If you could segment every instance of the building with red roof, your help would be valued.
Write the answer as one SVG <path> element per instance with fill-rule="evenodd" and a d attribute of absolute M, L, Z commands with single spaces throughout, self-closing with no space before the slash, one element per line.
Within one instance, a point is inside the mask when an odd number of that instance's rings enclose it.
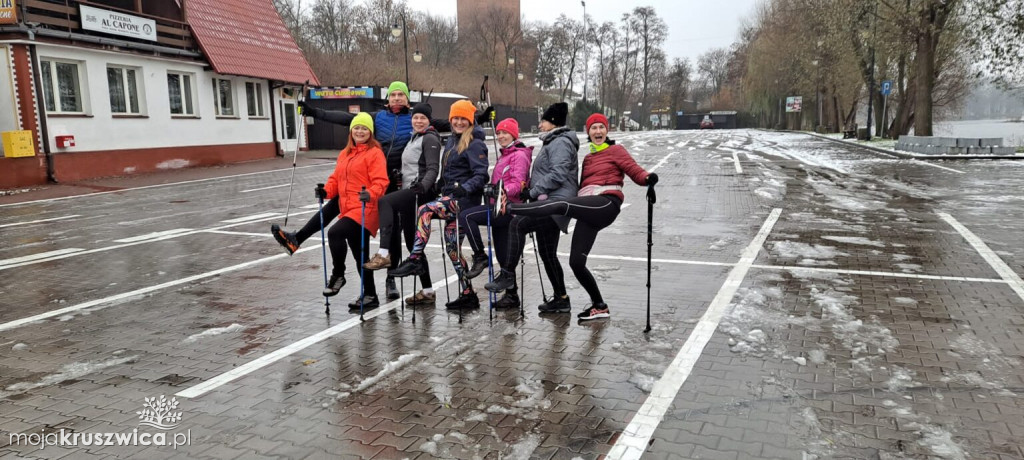
<path fill-rule="evenodd" d="M 4 133 L 0 163 L 0 189 L 51 182 L 71 182 L 91 178 L 268 158 L 306 146 L 305 139 L 298 139 L 300 118 L 295 107 L 303 84 L 320 84 L 270 0 L 15 0 L 8 14 L 0 15 L 0 132 Z"/>

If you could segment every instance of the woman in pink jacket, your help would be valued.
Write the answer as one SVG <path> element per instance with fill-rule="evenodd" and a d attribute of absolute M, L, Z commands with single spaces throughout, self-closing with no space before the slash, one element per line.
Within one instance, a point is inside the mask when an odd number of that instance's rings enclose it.
<path fill-rule="evenodd" d="M 578 196 L 573 198 L 539 201 L 534 203 L 509 205 L 511 214 L 532 216 L 562 215 L 577 219 L 577 225 L 573 234 L 570 250 L 570 266 L 576 278 L 591 297 L 592 305 L 577 316 L 582 321 L 610 317 L 609 309 L 602 296 L 596 281 L 586 266 L 588 256 L 595 242 L 599 231 L 611 225 L 618 216 L 624 198 L 623 191 L 624 177 L 629 176 L 635 184 L 647 186 L 657 184 L 658 176 L 639 166 L 625 148 L 608 139 L 608 120 L 603 114 L 595 113 L 586 120 L 587 133 L 590 140 L 589 151 L 583 162 Z"/>
<path fill-rule="evenodd" d="M 519 127 L 516 119 L 508 118 L 498 123 L 496 129 L 497 139 L 500 146 L 500 155 L 493 170 L 490 183 L 496 192 L 499 183 L 503 184 L 505 197 L 509 203 L 520 203 L 522 190 L 529 180 L 533 149 L 519 142 Z M 508 242 L 508 232 L 507 227 L 513 217 L 507 213 L 498 214 L 493 212 L 494 198 L 489 198 L 487 204 L 467 209 L 458 214 L 458 218 L 473 250 L 473 264 L 467 274 L 468 278 L 474 278 L 487 268 L 489 259 L 486 249 L 486 244 L 481 236 L 480 226 L 487 226 L 487 208 L 492 207 L 490 219 L 491 231 L 499 265 L 504 266 L 501 255 L 505 255 Z M 518 308 L 520 301 L 515 284 L 507 289 L 505 295 L 493 304 L 494 308 Z"/>

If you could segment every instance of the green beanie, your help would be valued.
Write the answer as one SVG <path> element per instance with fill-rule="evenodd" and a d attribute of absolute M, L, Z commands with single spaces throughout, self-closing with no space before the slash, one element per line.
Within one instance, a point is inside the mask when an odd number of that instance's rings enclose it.
<path fill-rule="evenodd" d="M 350 129 L 358 125 L 363 126 L 369 129 L 372 135 L 374 129 L 374 125 L 372 117 L 368 113 L 360 112 L 353 118 L 350 124 Z"/>
<path fill-rule="evenodd" d="M 395 81 L 390 84 L 388 91 L 388 96 L 395 91 L 401 91 L 406 95 L 407 99 L 410 98 L 409 90 L 407 85 L 403 82 L 399 81 Z"/>

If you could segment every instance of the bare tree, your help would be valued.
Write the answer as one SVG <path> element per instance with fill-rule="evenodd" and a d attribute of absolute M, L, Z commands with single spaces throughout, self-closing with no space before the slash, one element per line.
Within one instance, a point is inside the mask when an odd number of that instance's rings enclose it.
<path fill-rule="evenodd" d="M 633 10 L 630 25 L 634 30 L 640 43 L 640 51 L 642 58 L 641 102 L 644 110 L 649 110 L 648 101 L 648 88 L 651 81 L 652 67 L 657 61 L 659 56 L 663 56 L 660 49 L 667 35 L 667 24 L 660 18 L 652 7 L 638 7 Z"/>
<path fill-rule="evenodd" d="M 316 0 L 311 9 L 311 15 L 307 22 L 307 27 L 316 32 L 310 36 L 310 42 L 323 53 L 350 53 L 356 50 L 356 37 L 357 25 L 362 22 L 362 9 L 355 6 L 352 0 Z"/>
<path fill-rule="evenodd" d="M 728 75 L 729 67 L 730 54 L 728 50 L 724 48 L 715 48 L 702 54 L 698 59 L 697 70 L 700 77 L 706 82 L 710 89 L 712 95 L 718 93 L 721 89 Z"/>

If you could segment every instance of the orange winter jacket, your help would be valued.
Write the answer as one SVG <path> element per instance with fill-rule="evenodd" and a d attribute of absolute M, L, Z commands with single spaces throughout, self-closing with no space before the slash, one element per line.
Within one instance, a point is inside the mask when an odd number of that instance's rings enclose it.
<path fill-rule="evenodd" d="M 358 144 L 339 155 L 336 167 L 325 185 L 328 200 L 339 196 L 340 218 L 348 217 L 358 223 L 361 223 L 361 203 L 358 195 L 364 185 L 371 195 L 371 200 L 366 204 L 365 217 L 365 228 L 375 237 L 379 227 L 378 199 L 384 194 L 389 184 L 384 153 L 377 147 L 372 148 L 365 144 Z"/>

